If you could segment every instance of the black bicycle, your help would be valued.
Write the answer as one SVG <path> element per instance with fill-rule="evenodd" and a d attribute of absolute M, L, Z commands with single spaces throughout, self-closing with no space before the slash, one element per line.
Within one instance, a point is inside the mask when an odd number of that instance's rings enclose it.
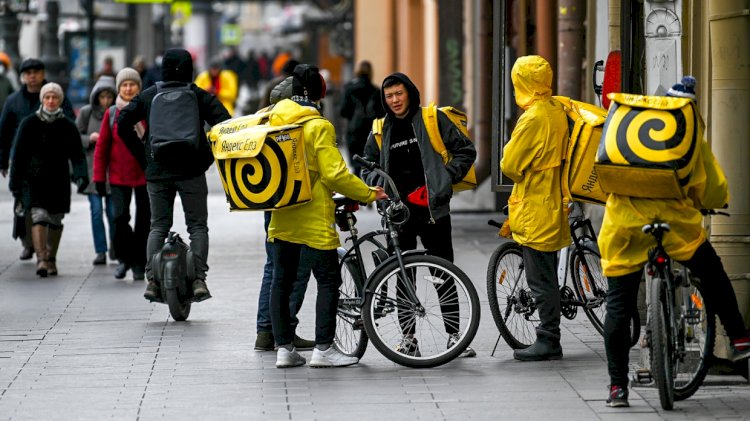
<path fill-rule="evenodd" d="M 647 329 L 646 334 L 651 364 L 651 374 L 658 389 L 661 407 L 671 411 L 675 400 L 683 400 L 693 395 L 698 389 L 704 380 L 708 370 L 715 340 L 715 316 L 713 310 L 705 306 L 702 296 L 700 280 L 691 276 L 689 269 L 672 261 L 663 247 L 663 236 L 670 231 L 670 225 L 661 221 L 643 226 L 643 232 L 652 235 L 656 242 L 656 247 L 649 251 L 648 260 L 645 269 L 647 292 Z"/>
<path fill-rule="evenodd" d="M 574 319 L 581 307 L 599 334 L 603 334 L 603 324 L 606 308 L 607 281 L 602 272 L 595 232 L 589 220 L 585 218 L 579 204 L 574 204 L 569 218 L 572 240 L 572 244 L 560 252 L 558 267 L 558 279 L 563 281 L 560 289 L 561 299 L 561 313 L 565 318 Z M 487 276 L 487 291 L 491 313 L 502 338 L 514 349 L 521 349 L 530 346 L 536 339 L 536 326 L 540 323 L 534 298 L 526 279 L 521 245 L 513 241 L 501 243 L 492 254 L 488 265 Z M 488 221 L 490 225 L 500 228 L 501 224 L 495 221 Z M 573 287 L 567 285 L 569 271 Z"/>
<path fill-rule="evenodd" d="M 409 219 L 409 210 L 401 200 L 392 179 L 375 164 L 355 155 L 354 159 L 384 178 L 391 188 L 391 197 L 379 203 L 378 208 L 384 228 L 358 236 L 354 213 L 358 207 L 356 202 L 346 198 L 335 198 L 337 223 L 342 230 L 351 233 L 345 241 L 353 243 L 350 248 L 339 250 L 342 279 L 337 317 L 336 344 L 343 353 L 361 358 L 366 350 L 368 339 L 389 360 L 408 367 L 422 368 L 439 366 L 455 359 L 469 346 L 479 328 L 480 308 L 478 295 L 468 276 L 455 265 L 447 260 L 426 254 L 424 250 L 401 251 L 398 239 L 398 227 Z M 365 265 L 365 251 L 369 247 L 372 263 Z"/>

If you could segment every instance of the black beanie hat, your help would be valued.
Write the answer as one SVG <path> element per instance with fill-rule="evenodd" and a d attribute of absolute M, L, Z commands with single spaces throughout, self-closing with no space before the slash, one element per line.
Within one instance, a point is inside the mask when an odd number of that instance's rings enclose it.
<path fill-rule="evenodd" d="M 193 81 L 193 64 L 192 57 L 187 50 L 175 48 L 177 49 L 169 49 L 164 53 L 162 61 L 162 80 L 166 82 L 175 81 L 189 83 Z"/>
<path fill-rule="evenodd" d="M 293 100 L 316 101 L 325 97 L 326 87 L 323 77 L 320 75 L 318 67 L 310 64 L 300 64 L 295 67 L 293 74 L 293 82 L 292 86 Z"/>

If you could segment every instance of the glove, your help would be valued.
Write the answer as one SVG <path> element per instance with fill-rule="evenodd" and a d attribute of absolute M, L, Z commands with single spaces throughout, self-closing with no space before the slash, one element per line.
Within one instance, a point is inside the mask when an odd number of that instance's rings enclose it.
<path fill-rule="evenodd" d="M 97 193 L 101 196 L 105 196 L 107 195 L 107 191 L 106 184 L 105 182 L 97 182 L 96 181 L 95 186 Z"/>
<path fill-rule="evenodd" d="M 89 183 L 88 179 L 85 177 L 80 177 L 75 180 L 75 183 L 77 187 L 77 193 L 82 194 Z"/>

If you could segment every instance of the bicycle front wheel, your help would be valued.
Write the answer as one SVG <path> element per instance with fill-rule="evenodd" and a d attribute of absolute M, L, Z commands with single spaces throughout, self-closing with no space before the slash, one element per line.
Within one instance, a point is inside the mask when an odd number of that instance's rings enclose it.
<path fill-rule="evenodd" d="M 339 296 L 337 310 L 336 330 L 334 341 L 338 349 L 347 356 L 362 358 L 366 350 L 368 342 L 367 334 L 364 330 L 361 315 L 361 306 L 363 302 L 363 291 L 365 280 L 355 254 L 347 254 L 346 249 L 339 247 L 338 251 L 342 283 L 339 289 Z"/>
<path fill-rule="evenodd" d="M 710 366 L 715 339 L 715 331 L 716 325 L 714 313 L 705 306 L 699 286 L 691 285 L 684 295 L 683 287 L 677 288 L 676 296 L 680 300 L 681 316 L 678 322 L 680 327 L 680 337 L 684 345 L 682 356 L 676 363 L 674 385 L 675 389 L 674 394 L 675 400 L 683 400 L 693 395 L 703 382 Z"/>
<path fill-rule="evenodd" d="M 536 339 L 536 327 L 540 322 L 534 299 L 531 290 L 527 284 L 521 246 L 514 242 L 507 242 L 500 245 L 493 253 L 490 259 L 487 272 L 487 291 L 490 309 L 496 325 L 501 335 L 509 346 L 513 349 L 522 349 L 531 345 Z"/>
<path fill-rule="evenodd" d="M 670 326 L 671 314 L 670 308 L 672 304 L 669 298 L 665 280 L 658 278 L 654 278 L 649 281 L 649 309 L 648 328 L 651 365 L 651 372 L 657 386 L 662 409 L 669 410 L 673 409 L 674 397 L 674 350 L 672 330 Z"/>
<path fill-rule="evenodd" d="M 608 284 L 606 279 L 602 272 L 600 256 L 597 252 L 586 247 L 582 247 L 575 250 L 572 255 L 571 266 L 572 279 L 579 299 L 584 303 L 583 310 L 596 330 L 603 335 L 603 324 L 606 313 L 606 298 L 608 290 Z"/>
<path fill-rule="evenodd" d="M 442 365 L 458 357 L 469 345 L 477 332 L 480 316 L 480 307 L 477 293 L 468 276 L 452 263 L 442 258 L 426 255 L 407 255 L 402 258 L 407 273 L 402 273 L 397 260 L 389 261 L 368 284 L 363 312 L 364 325 L 369 339 L 378 350 L 391 361 L 407 367 L 424 368 Z M 416 294 L 417 302 L 411 298 L 411 290 Z"/>

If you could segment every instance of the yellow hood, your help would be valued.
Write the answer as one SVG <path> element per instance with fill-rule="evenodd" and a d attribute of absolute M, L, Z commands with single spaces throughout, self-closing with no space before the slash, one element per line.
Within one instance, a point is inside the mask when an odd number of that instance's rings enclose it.
<path fill-rule="evenodd" d="M 312 118 L 319 117 L 320 113 L 314 106 L 304 106 L 288 99 L 284 99 L 275 105 L 269 118 L 269 124 L 273 126 L 281 126 L 291 124 L 299 124 Z"/>
<path fill-rule="evenodd" d="M 536 102 L 542 100 L 549 99 L 552 93 L 551 86 L 553 77 L 553 73 L 550 65 L 545 59 L 540 56 L 532 55 L 534 56 L 524 56 L 517 59 L 511 71 L 511 76 L 515 91 L 515 99 L 520 108 L 527 109 Z"/>

